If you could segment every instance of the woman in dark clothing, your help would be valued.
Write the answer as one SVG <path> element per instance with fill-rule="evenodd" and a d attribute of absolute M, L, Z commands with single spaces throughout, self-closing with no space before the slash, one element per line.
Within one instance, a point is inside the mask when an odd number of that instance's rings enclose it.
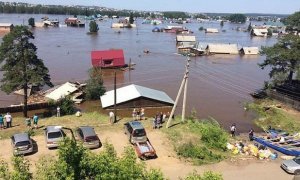
<path fill-rule="evenodd" d="M 249 140 L 252 141 L 253 141 L 254 130 L 251 128 L 249 132 Z"/>

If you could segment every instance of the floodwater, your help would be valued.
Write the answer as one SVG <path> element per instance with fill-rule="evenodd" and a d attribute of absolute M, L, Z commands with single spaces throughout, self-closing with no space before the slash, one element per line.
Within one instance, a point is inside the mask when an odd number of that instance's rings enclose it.
<path fill-rule="evenodd" d="M 49 69 L 53 83 L 58 84 L 67 81 L 85 81 L 88 77 L 88 70 L 91 66 L 90 52 L 93 50 L 115 49 L 120 48 L 124 50 L 126 62 L 129 63 L 130 58 L 133 63 L 136 63 L 135 70 L 129 71 L 117 71 L 117 87 L 121 87 L 129 84 L 136 84 L 164 91 L 173 99 L 175 100 L 185 69 L 186 57 L 176 54 L 175 34 L 163 33 L 153 33 L 151 30 L 155 27 L 152 25 L 141 24 L 142 20 L 137 20 L 138 28 L 128 29 L 114 29 L 110 28 L 111 24 L 113 20 L 109 19 L 98 23 L 100 29 L 98 35 L 88 35 L 88 21 L 85 28 L 74 28 L 70 27 L 52 28 L 35 28 L 34 31 L 35 38 L 34 42 L 38 49 L 38 55 Z M 197 115 L 201 118 L 211 117 L 216 119 L 220 124 L 227 128 L 233 123 L 237 124 L 238 131 L 244 132 L 254 126 L 252 120 L 254 115 L 244 110 L 244 103 L 253 101 L 249 93 L 263 86 L 264 81 L 268 79 L 268 72 L 259 68 L 257 64 L 263 61 L 265 58 L 258 55 L 251 56 L 229 55 L 212 55 L 214 56 L 194 57 L 191 58 L 190 67 L 190 77 L 188 82 L 187 101 L 187 113 L 194 109 L 197 111 Z M 200 23 L 196 22 L 182 25 L 195 32 L 194 34 L 199 42 L 222 43 L 236 43 L 242 46 L 268 46 L 276 43 L 276 38 L 251 38 L 248 32 L 239 32 L 233 29 L 237 27 L 248 26 L 248 24 L 243 25 L 226 23 L 223 28 L 227 32 L 221 32 L 220 22 L 212 22 Z M 40 21 L 45 15 L 34 15 L 0 14 L 0 22 L 10 22 L 14 24 L 27 24 L 27 20 L 31 17 L 35 17 L 36 22 Z M 21 102 L 20 98 L 12 95 L 8 96 L 1 92 L 0 99 L 1 106 Z M 104 82 L 107 90 L 113 89 L 113 71 L 105 72 Z M 199 26 L 208 27 L 214 27 L 219 29 L 221 33 L 215 34 L 205 34 L 204 31 L 198 31 Z M 67 16 L 55 15 L 46 15 L 51 19 L 59 19 L 61 24 Z M 181 113 L 182 105 L 182 101 L 179 101 L 176 113 Z M 148 49 L 151 53 L 147 54 L 142 53 L 144 49 Z M 157 25 L 161 27 L 167 26 L 168 24 Z M 121 34 L 116 32 L 121 30 Z"/>

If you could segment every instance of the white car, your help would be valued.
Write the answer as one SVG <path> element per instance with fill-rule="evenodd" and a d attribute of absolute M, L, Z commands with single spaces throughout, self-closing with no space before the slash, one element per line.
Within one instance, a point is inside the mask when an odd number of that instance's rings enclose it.
<path fill-rule="evenodd" d="M 282 165 L 281 163 L 281 168 L 285 170 L 286 172 L 297 175 L 300 175 L 300 156 L 299 156 L 297 157 L 296 157 L 290 160 L 287 160 L 283 161 Z"/>

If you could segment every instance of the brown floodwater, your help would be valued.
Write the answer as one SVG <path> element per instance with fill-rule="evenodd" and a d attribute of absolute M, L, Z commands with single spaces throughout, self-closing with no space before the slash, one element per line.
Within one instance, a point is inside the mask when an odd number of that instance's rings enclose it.
<path fill-rule="evenodd" d="M 138 28 L 129 29 L 114 29 L 110 28 L 111 24 L 113 20 L 110 19 L 106 21 L 98 22 L 100 29 L 98 35 L 88 35 L 88 24 L 83 28 L 62 27 L 60 28 L 36 28 L 33 30 L 35 37 L 34 42 L 38 49 L 38 55 L 49 69 L 53 83 L 57 84 L 69 81 L 85 81 L 88 77 L 88 70 L 91 66 L 90 52 L 93 50 L 115 49 L 119 48 L 124 50 L 126 62 L 129 63 L 129 60 L 136 64 L 135 69 L 131 71 L 117 71 L 117 87 L 120 87 L 131 84 L 136 84 L 164 91 L 173 99 L 175 100 L 184 72 L 187 58 L 176 53 L 175 34 L 163 33 L 153 33 L 151 30 L 155 27 L 151 25 L 141 24 L 142 20 L 137 20 Z M 211 117 L 216 119 L 223 127 L 228 128 L 232 123 L 236 123 L 238 131 L 244 132 L 254 126 L 252 120 L 254 115 L 244 110 L 244 103 L 253 101 L 249 93 L 256 89 L 261 88 L 268 77 L 268 70 L 261 70 L 257 64 L 263 61 L 264 57 L 259 56 L 221 55 L 212 55 L 214 56 L 192 57 L 190 64 L 190 75 L 187 94 L 187 113 L 194 109 L 197 111 L 197 115 L 201 118 Z M 227 31 L 216 34 L 207 34 L 198 30 L 199 26 L 208 27 L 214 27 L 220 29 L 219 22 L 212 22 L 200 23 L 197 22 L 183 25 L 193 31 L 198 41 L 210 43 L 236 43 L 240 46 L 268 46 L 276 43 L 276 38 L 253 38 L 246 32 L 240 32 L 233 29 L 239 26 L 248 26 L 246 25 L 225 23 L 223 29 Z M 40 21 L 45 15 L 34 15 L 0 14 L 0 22 L 10 22 L 16 24 L 26 23 L 30 17 L 35 17 L 36 22 Z M 22 98 L 12 95 L 7 95 L 1 91 L 0 96 L 1 106 L 4 106 L 21 102 Z M 113 89 L 113 77 L 114 71 L 109 70 L 104 73 L 104 83 L 107 90 Z M 93 102 L 88 102 L 80 106 L 86 109 L 98 107 L 97 103 Z M 68 16 L 54 15 L 47 15 L 51 19 L 59 19 L 61 23 Z M 176 113 L 180 114 L 182 107 L 182 101 L 179 101 Z M 142 53 L 144 49 L 148 49 L 151 53 L 147 54 Z M 157 25 L 161 27 L 167 26 L 168 24 Z M 120 30 L 121 34 L 116 32 Z"/>

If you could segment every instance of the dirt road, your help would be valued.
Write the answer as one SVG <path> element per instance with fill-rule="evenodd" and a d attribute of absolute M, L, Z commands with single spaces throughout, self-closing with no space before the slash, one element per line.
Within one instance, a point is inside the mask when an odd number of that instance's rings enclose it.
<path fill-rule="evenodd" d="M 210 170 L 222 173 L 225 180 L 253 180 L 251 179 L 260 180 L 276 179 L 285 180 L 290 180 L 294 177 L 286 173 L 279 167 L 282 160 L 270 161 L 246 160 L 240 160 L 233 162 L 227 160 L 213 165 L 195 166 L 178 159 L 168 140 L 163 133 L 158 130 L 151 130 L 153 129 L 147 131 L 150 140 L 157 152 L 158 158 L 156 159 L 146 161 L 146 163 L 149 167 L 160 168 L 166 177 L 170 178 L 172 180 L 180 177 L 184 177 L 189 173 L 195 170 L 200 173 Z M 107 131 L 97 132 L 103 143 L 106 139 L 109 143 L 113 144 L 118 154 L 121 154 L 126 146 L 130 145 L 126 137 L 120 129 L 115 131 Z M 37 143 L 39 152 L 25 157 L 34 165 L 40 157 L 50 155 L 55 155 L 58 150 L 48 150 L 45 145 L 44 136 L 34 136 L 33 138 Z M 1 150 L 0 151 L 0 157 L 9 162 L 12 155 L 12 149 L 10 144 L 10 140 L 1 140 L 0 143 Z M 101 148 L 96 150 L 93 150 L 93 152 L 101 151 Z"/>

